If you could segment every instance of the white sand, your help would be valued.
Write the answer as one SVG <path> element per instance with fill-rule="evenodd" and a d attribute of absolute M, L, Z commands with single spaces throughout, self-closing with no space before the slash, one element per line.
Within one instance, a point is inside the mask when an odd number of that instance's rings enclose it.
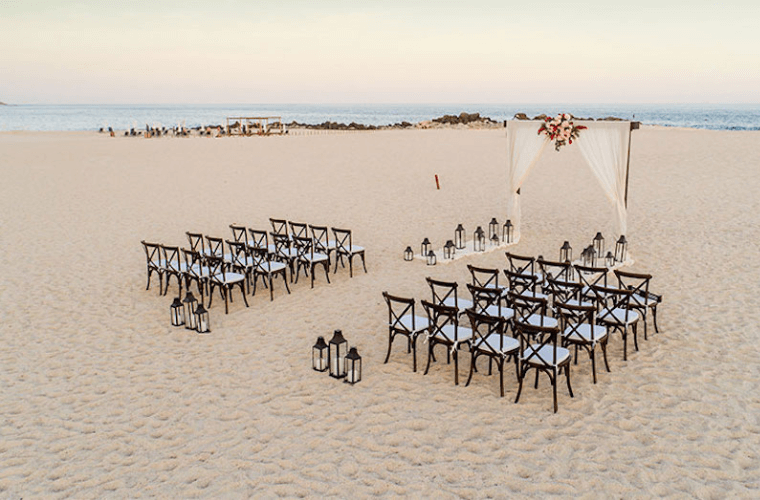
<path fill-rule="evenodd" d="M 504 255 L 496 252 L 433 268 L 402 261 L 402 250 L 427 236 L 439 247 L 461 221 L 468 230 L 504 214 L 505 148 L 504 131 L 410 131 L 261 138 L 128 139 L 81 133 L 0 133 L 0 329 L 0 497 L 133 497 L 347 496 L 482 497 L 569 495 L 593 498 L 667 495 L 705 498 L 760 497 L 760 302 L 758 294 L 760 223 L 759 133 L 644 128 L 633 133 L 629 236 L 637 270 L 654 274 L 653 289 L 666 297 L 659 315 L 661 329 L 623 362 L 620 336 L 610 341 L 611 374 L 601 370 L 594 386 L 587 357 L 571 371 L 575 398 L 559 385 L 559 414 L 552 414 L 550 385 L 526 386 L 519 404 L 513 403 L 517 385 L 512 372 L 505 373 L 506 398 L 498 398 L 498 378 L 477 374 L 469 387 L 453 385 L 453 366 L 439 360 L 427 376 L 413 372 L 401 339 L 387 365 L 382 365 L 387 344 L 386 309 L 380 291 L 428 298 L 425 275 L 468 282 L 467 263 L 505 267 Z M 187 229 L 228 238 L 230 222 L 266 229 L 269 216 L 353 228 L 357 243 L 368 247 L 368 274 L 339 270 L 329 286 L 318 273 L 313 291 L 304 280 L 288 296 L 278 282 L 272 304 L 267 293 L 256 294 L 247 310 L 238 296 L 226 317 L 218 296 L 211 310 L 212 335 L 202 336 L 169 326 L 168 307 L 177 288 L 159 298 L 157 283 L 145 292 L 145 259 L 140 239 L 185 245 Z M 524 237 L 514 252 L 554 257 L 565 238 L 579 251 L 598 230 L 611 233 L 607 202 L 575 148 L 560 152 L 548 151 L 523 188 Z M 318 335 L 328 336 L 339 327 L 365 359 L 365 380 L 353 388 L 310 370 L 310 348 Z M 441 177 L 442 191 L 435 191 L 433 173 Z M 469 365 L 465 359 L 459 368 L 464 379 Z"/>

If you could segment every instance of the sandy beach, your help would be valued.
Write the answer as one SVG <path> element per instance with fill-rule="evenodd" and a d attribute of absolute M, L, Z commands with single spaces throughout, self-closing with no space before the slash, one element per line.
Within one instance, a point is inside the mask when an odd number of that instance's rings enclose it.
<path fill-rule="evenodd" d="M 559 412 L 553 415 L 549 380 L 525 387 L 517 405 L 514 373 L 505 373 L 505 398 L 499 397 L 497 376 L 476 375 L 469 387 L 453 385 L 453 367 L 439 359 L 427 375 L 412 372 L 412 360 L 399 340 L 387 365 L 387 309 L 380 292 L 428 299 L 427 276 L 469 283 L 467 264 L 505 268 L 503 251 L 432 267 L 402 261 L 402 251 L 428 237 L 439 247 L 461 222 L 470 232 L 505 214 L 506 144 L 503 130 L 415 130 L 254 138 L 112 138 L 94 133 L 0 133 L 0 328 L 0 498 L 107 498 L 368 497 L 502 498 L 519 496 L 757 498 L 760 494 L 760 268 L 759 133 L 645 127 L 632 133 L 628 237 L 635 264 L 629 269 L 653 274 L 652 290 L 665 296 L 658 315 L 660 334 L 651 333 L 624 362 L 620 335 L 610 340 L 610 374 L 601 369 L 595 386 L 585 355 L 572 368 L 574 399 L 559 385 Z M 236 293 L 228 316 L 218 295 L 211 308 L 211 335 L 200 335 L 169 325 L 169 306 L 178 288 L 173 281 L 167 296 L 159 296 L 157 279 L 146 292 L 145 256 L 139 240 L 186 246 L 185 230 L 231 238 L 230 223 L 268 230 L 270 217 L 353 229 L 356 244 L 366 247 L 368 273 L 339 269 L 328 285 L 318 272 L 314 289 L 303 279 L 287 294 L 279 281 L 273 303 L 264 289 L 244 305 Z M 555 257 L 564 239 L 580 252 L 598 230 L 611 235 L 613 213 L 578 150 L 571 146 L 558 153 L 548 149 L 523 187 L 523 236 L 514 253 Z M 364 381 L 352 387 L 310 369 L 311 347 L 319 334 L 328 337 L 338 327 L 364 358 Z M 463 355 L 459 377 L 466 377 L 470 361 Z"/>

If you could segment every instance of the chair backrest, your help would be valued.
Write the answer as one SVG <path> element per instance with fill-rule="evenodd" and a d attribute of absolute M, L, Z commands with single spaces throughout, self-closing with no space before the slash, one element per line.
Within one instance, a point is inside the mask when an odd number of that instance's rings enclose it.
<path fill-rule="evenodd" d="M 241 242 L 245 243 L 247 240 L 247 228 L 239 225 L 231 224 L 229 227 L 231 228 L 233 235 L 233 239 L 237 242 Z"/>
<path fill-rule="evenodd" d="M 292 242 L 295 249 L 297 253 L 297 259 L 302 262 L 307 262 L 313 259 L 314 255 L 313 246 L 311 238 L 301 237 L 297 236 L 293 236 Z"/>
<path fill-rule="evenodd" d="M 391 295 L 384 291 L 382 294 L 388 306 L 388 313 L 389 315 L 388 324 L 391 329 L 395 331 L 400 331 L 409 334 L 416 331 L 415 302 L 414 298 L 404 298 Z M 405 317 L 411 319 L 404 320 Z"/>
<path fill-rule="evenodd" d="M 582 295 L 583 285 L 579 283 L 566 281 L 555 280 L 552 276 L 547 279 L 547 286 L 546 288 L 555 306 L 559 303 L 565 303 L 569 301 L 576 301 L 580 303 L 582 300 Z"/>
<path fill-rule="evenodd" d="M 336 248 L 339 253 L 350 253 L 352 245 L 352 234 L 351 230 L 335 228 L 332 228 L 336 244 Z"/>
<path fill-rule="evenodd" d="M 474 347 L 491 355 L 496 356 L 501 354 L 504 349 L 504 322 L 503 318 L 481 314 L 471 310 L 466 311 L 472 330 L 472 342 Z M 495 333 L 494 337 L 488 338 Z"/>
<path fill-rule="evenodd" d="M 539 318 L 542 325 L 547 316 L 548 308 L 548 302 L 546 298 L 520 294 L 510 291 L 508 294 L 508 303 L 513 308 L 515 320 L 521 320 L 527 322 L 532 315 Z"/>
<path fill-rule="evenodd" d="M 630 298 L 632 294 L 631 290 L 594 285 L 592 289 L 597 302 L 597 317 L 601 319 L 610 320 L 623 324 L 627 324 L 631 313 L 630 308 Z M 616 310 L 619 313 L 615 314 Z"/>
<path fill-rule="evenodd" d="M 223 258 L 224 256 L 224 239 L 220 238 L 208 236 L 206 238 L 208 245 L 208 254 L 212 256 Z"/>
<path fill-rule="evenodd" d="M 614 272 L 618 280 L 618 288 L 631 290 L 632 294 L 630 298 L 631 305 L 637 307 L 645 307 L 651 303 L 658 302 L 660 298 L 649 293 L 649 285 L 652 278 L 651 274 L 642 274 L 627 272 L 619 270 L 615 270 Z"/>
<path fill-rule="evenodd" d="M 275 249 L 275 254 L 281 257 L 289 257 L 288 251 L 291 245 L 291 241 L 289 237 L 285 235 L 274 233 L 270 233 Z"/>
<path fill-rule="evenodd" d="M 277 219 L 269 218 L 270 222 L 274 234 L 283 235 L 288 235 L 287 228 L 287 221 L 283 219 Z"/>
<path fill-rule="evenodd" d="M 328 251 L 329 237 L 328 230 L 327 226 L 321 226 L 309 225 L 311 232 L 315 248 L 319 251 L 325 253 Z"/>
<path fill-rule="evenodd" d="M 432 292 L 432 302 L 439 305 L 443 305 L 447 301 L 454 304 L 454 308 L 458 308 L 458 296 L 457 292 L 458 284 L 455 282 L 446 282 L 437 280 L 427 277 L 426 280 Z"/>
<path fill-rule="evenodd" d="M 267 273 L 269 270 L 269 252 L 265 248 L 251 247 L 249 249 L 253 265 L 255 270 L 259 272 Z"/>
<path fill-rule="evenodd" d="M 250 239 L 249 242 L 252 248 L 267 250 L 269 245 L 268 240 L 268 235 L 267 231 L 258 230 L 249 228 L 248 230 Z"/>
<path fill-rule="evenodd" d="M 184 248 L 182 248 L 181 251 L 183 255 L 185 264 L 186 272 L 191 277 L 197 280 L 202 279 L 202 269 L 205 265 L 204 258 L 199 252 Z"/>
<path fill-rule="evenodd" d="M 293 237 L 300 237 L 304 238 L 308 236 L 307 227 L 307 223 L 300 223 L 289 221 L 290 229 L 290 235 Z"/>
<path fill-rule="evenodd" d="M 559 335 L 559 326 L 536 326 L 520 320 L 516 320 L 515 325 L 514 332 L 520 344 L 521 359 L 523 363 L 532 362 L 550 366 L 557 366 L 557 351 Z M 548 346 L 551 348 L 543 349 Z"/>
<path fill-rule="evenodd" d="M 575 334 L 584 338 L 583 325 L 588 325 L 589 337 L 592 342 L 595 340 L 596 310 L 596 306 L 591 304 L 585 305 L 579 305 L 557 302 L 555 305 L 555 311 L 558 319 L 561 323 L 565 337 Z"/>
<path fill-rule="evenodd" d="M 471 274 L 472 278 L 472 285 L 479 287 L 499 288 L 499 269 L 480 268 L 468 264 L 467 267 Z"/>
<path fill-rule="evenodd" d="M 571 281 L 571 275 L 572 265 L 568 262 L 546 261 L 548 260 L 538 259 L 537 262 L 542 275 L 546 278 L 551 275 L 556 281 Z"/>
<path fill-rule="evenodd" d="M 197 233 L 186 232 L 190 246 L 190 250 L 197 251 L 203 255 L 207 254 L 206 253 L 204 238 L 203 234 Z"/>
<path fill-rule="evenodd" d="M 143 246 L 146 254 L 147 266 L 153 269 L 159 269 L 163 267 L 161 245 L 154 243 L 149 243 L 143 240 L 141 243 Z"/>
<path fill-rule="evenodd" d="M 458 312 L 456 308 L 429 302 L 423 299 L 421 303 L 426 312 L 429 324 L 429 335 L 436 338 L 438 340 L 452 344 L 458 341 Z"/>
<path fill-rule="evenodd" d="M 245 241 L 233 241 L 227 240 L 227 244 L 231 255 L 231 265 L 235 268 L 242 269 L 246 269 L 252 266 L 252 260 L 249 253 L 247 245 Z"/>
<path fill-rule="evenodd" d="M 472 297 L 473 304 L 472 309 L 477 314 L 497 317 L 501 317 L 501 308 L 502 302 L 501 297 L 502 295 L 501 290 L 493 288 L 483 287 L 467 284 L 467 287 Z"/>
<path fill-rule="evenodd" d="M 509 262 L 510 267 L 509 271 L 518 274 L 524 274 L 535 275 L 535 258 L 533 257 L 516 255 L 509 252 L 504 252 Z"/>
<path fill-rule="evenodd" d="M 608 269 L 605 267 L 592 267 L 575 265 L 576 275 L 578 276 L 579 282 L 585 286 L 590 288 L 594 286 L 607 286 L 607 275 Z"/>
<path fill-rule="evenodd" d="M 167 271 L 171 273 L 182 274 L 182 268 L 181 264 L 180 257 L 179 247 L 173 246 L 161 245 L 161 250 L 166 267 Z"/>
<path fill-rule="evenodd" d="M 538 277 L 533 274 L 528 274 L 518 273 L 505 269 L 504 272 L 508 280 L 509 288 L 512 292 L 520 294 L 530 294 L 535 295 L 538 282 Z"/>
<path fill-rule="evenodd" d="M 212 256 L 208 256 L 206 259 L 209 271 L 209 276 L 213 278 L 217 276 L 221 276 L 223 282 L 226 274 L 224 260 L 220 257 Z"/>

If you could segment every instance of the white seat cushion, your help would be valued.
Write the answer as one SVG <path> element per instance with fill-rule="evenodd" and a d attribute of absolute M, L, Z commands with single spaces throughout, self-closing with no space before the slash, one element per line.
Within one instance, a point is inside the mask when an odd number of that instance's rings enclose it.
<path fill-rule="evenodd" d="M 639 318 L 638 312 L 631 310 L 627 310 L 627 323 L 626 320 L 626 310 L 621 308 L 617 308 L 610 312 L 608 311 L 604 311 L 597 317 L 600 322 L 616 324 L 632 324 L 637 322 Z"/>
<path fill-rule="evenodd" d="M 264 272 L 271 273 L 275 272 L 280 271 L 286 267 L 285 263 L 275 262 L 264 262 L 260 264 L 259 269 Z"/>
<path fill-rule="evenodd" d="M 526 347 L 522 360 L 532 365 L 549 366 L 557 366 L 569 359 L 570 355 L 569 350 L 558 346 L 556 349 L 556 360 L 554 357 L 554 347 L 551 345 L 540 346 L 540 344 L 536 344 Z"/>
<path fill-rule="evenodd" d="M 547 300 L 549 299 L 548 295 L 538 292 L 524 291 L 519 294 L 519 295 L 529 297 L 543 299 Z"/>
<path fill-rule="evenodd" d="M 314 253 L 313 255 L 307 254 L 303 256 L 304 259 L 308 261 L 313 263 L 325 261 L 329 260 L 328 256 L 324 254 L 318 253 Z"/>
<path fill-rule="evenodd" d="M 594 304 L 592 301 L 588 300 L 583 300 L 579 301 L 575 299 L 571 299 L 566 302 L 566 304 L 567 304 L 575 306 L 593 306 Z"/>
<path fill-rule="evenodd" d="M 471 308 L 474 304 L 470 301 L 462 298 L 457 298 L 456 304 L 452 295 L 443 301 L 443 305 L 450 307 L 456 307 L 460 311 Z"/>
<path fill-rule="evenodd" d="M 414 315 L 414 329 L 412 326 L 412 314 L 408 314 L 401 317 L 398 322 L 394 325 L 394 323 L 390 323 L 389 326 L 395 326 L 395 328 L 401 329 L 405 329 L 413 333 L 417 333 L 428 329 L 429 325 L 429 321 L 427 317 L 420 316 Z"/>
<path fill-rule="evenodd" d="M 278 253 L 282 256 L 288 258 L 297 258 L 298 254 L 296 249 L 286 248 L 281 248 Z"/>
<path fill-rule="evenodd" d="M 359 246 L 355 245 L 349 245 L 351 246 L 346 245 L 346 246 L 338 248 L 336 249 L 340 252 L 348 252 L 352 254 L 359 253 L 364 251 L 364 247 Z"/>
<path fill-rule="evenodd" d="M 592 343 L 592 328 L 587 322 L 573 327 L 568 326 L 563 334 L 563 338 L 572 341 L 590 343 Z M 593 325 L 593 343 L 602 340 L 607 337 L 608 331 L 606 327 L 599 325 Z"/>
<path fill-rule="evenodd" d="M 485 309 L 485 313 L 490 316 L 496 317 L 500 317 L 504 319 L 511 319 L 514 315 L 514 310 L 510 308 L 501 307 L 500 311 L 498 305 L 492 305 Z M 499 316 L 499 312 L 501 313 Z"/>
<path fill-rule="evenodd" d="M 556 319 L 548 316 L 544 316 L 537 314 L 533 314 L 527 319 L 527 323 L 531 325 L 536 326 L 551 327 L 551 328 L 555 327 L 559 324 Z"/>
<path fill-rule="evenodd" d="M 482 342 L 478 344 L 478 349 L 487 352 L 494 352 L 506 354 L 512 353 L 518 351 L 520 345 L 518 340 L 506 335 L 496 333 L 492 333 L 485 338 Z"/>
<path fill-rule="evenodd" d="M 212 279 L 213 280 L 220 283 L 231 284 L 239 282 L 244 280 L 245 276 L 241 274 L 232 272 L 226 272 L 225 274 L 220 273 L 213 276 Z"/>
<path fill-rule="evenodd" d="M 471 339 L 473 335 L 472 329 L 463 326 L 459 326 L 457 331 L 457 335 L 456 340 L 460 343 Z M 441 329 L 445 336 L 439 331 L 436 332 L 435 337 L 441 340 L 454 339 L 454 325 L 448 324 Z"/>

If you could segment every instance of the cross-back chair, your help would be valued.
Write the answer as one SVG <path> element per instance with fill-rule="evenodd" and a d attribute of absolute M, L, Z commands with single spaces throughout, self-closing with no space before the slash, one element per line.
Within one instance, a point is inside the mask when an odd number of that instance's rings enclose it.
<path fill-rule="evenodd" d="M 536 262 L 537 262 L 539 268 L 539 272 L 544 278 L 544 286 L 547 286 L 546 281 L 550 275 L 555 281 L 573 282 L 572 265 L 568 262 L 549 261 L 539 258 Z"/>
<path fill-rule="evenodd" d="M 559 281 L 548 275 L 547 280 L 546 291 L 552 302 L 552 307 L 556 307 L 557 303 L 565 303 L 575 305 L 594 305 L 593 299 L 588 298 L 583 301 L 583 285 L 577 282 L 563 281 Z"/>
<path fill-rule="evenodd" d="M 306 223 L 301 223 L 289 221 L 290 231 L 289 233 L 291 237 L 297 237 L 306 238 L 308 235 L 308 229 Z"/>
<path fill-rule="evenodd" d="M 249 234 L 248 245 L 251 249 L 258 249 L 266 251 L 268 254 L 273 255 L 275 252 L 275 246 L 269 243 L 269 239 L 267 231 L 253 229 L 252 227 L 248 229 Z"/>
<path fill-rule="evenodd" d="M 472 307 L 472 302 L 458 297 L 458 284 L 455 282 L 448 282 L 437 280 L 427 277 L 426 280 L 431 290 L 432 298 L 432 302 L 436 304 L 456 308 L 460 313 L 464 313 L 464 310 Z"/>
<path fill-rule="evenodd" d="M 479 287 L 499 289 L 503 296 L 506 296 L 507 286 L 499 286 L 499 279 L 500 271 L 496 268 L 484 268 L 473 266 L 469 264 L 467 266 L 472 278 L 472 285 Z"/>
<path fill-rule="evenodd" d="M 552 383 L 554 413 L 558 412 L 557 393 L 557 385 L 559 376 L 564 369 L 569 395 L 574 398 L 570 381 L 570 354 L 569 350 L 559 345 L 560 332 L 558 326 L 538 326 L 523 322 L 518 319 L 515 323 L 515 333 L 520 345 L 519 374 L 519 385 L 515 403 L 519 402 L 524 380 L 530 369 L 536 370 L 535 387 L 538 388 L 538 377 L 540 372 L 546 373 Z"/>
<path fill-rule="evenodd" d="M 388 350 L 384 363 L 388 363 L 391 353 L 392 345 L 397 335 L 401 335 L 407 338 L 407 350 L 413 354 L 413 370 L 415 373 L 417 369 L 416 352 L 416 342 L 418 337 L 428 331 L 429 327 L 428 318 L 425 316 L 418 316 L 415 312 L 415 300 L 412 298 L 405 298 L 391 295 L 383 291 L 383 296 L 388 308 L 388 319 L 389 337 Z"/>
<path fill-rule="evenodd" d="M 496 317 L 509 321 L 514 315 L 514 311 L 503 305 L 503 299 L 502 292 L 496 288 L 491 288 L 467 284 L 467 288 L 471 295 L 473 304 L 469 310 L 478 314 Z M 505 323 L 505 330 L 507 326 Z"/>
<path fill-rule="evenodd" d="M 455 385 L 459 384 L 458 369 L 458 349 L 461 344 L 469 344 L 472 337 L 471 329 L 459 325 L 459 313 L 456 308 L 437 304 L 422 300 L 421 303 L 428 317 L 429 328 L 427 336 L 428 344 L 428 354 L 427 365 L 424 374 L 429 372 L 431 362 L 434 358 L 434 348 L 438 345 L 444 345 L 447 350 L 447 360 L 454 359 L 455 371 L 454 377 Z"/>
<path fill-rule="evenodd" d="M 637 325 L 639 318 L 639 313 L 630 306 L 632 291 L 625 289 L 621 289 L 603 286 L 593 285 L 592 290 L 595 296 L 597 305 L 597 322 L 615 331 L 619 331 L 623 337 L 624 351 L 624 361 L 627 360 L 627 343 L 629 330 L 633 333 L 635 350 L 638 351 L 637 336 Z"/>
<path fill-rule="evenodd" d="M 189 291 L 191 282 L 195 282 L 197 286 L 200 296 L 200 303 L 204 304 L 204 296 L 209 287 L 210 272 L 208 266 L 206 266 L 204 257 L 199 252 L 184 248 L 180 249 L 183 254 L 186 272 L 185 274 L 186 288 Z"/>
<path fill-rule="evenodd" d="M 225 262 L 225 263 L 229 264 L 231 260 L 231 256 L 225 253 L 224 241 L 223 238 L 214 237 L 210 236 L 206 236 L 207 246 L 207 255 L 210 256 L 222 258 Z"/>
<path fill-rule="evenodd" d="M 228 314 L 228 299 L 232 303 L 232 290 L 235 286 L 240 288 L 246 307 L 249 307 L 245 291 L 245 275 L 231 271 L 226 270 L 227 265 L 222 258 L 215 256 L 209 256 L 207 259 L 210 277 L 209 282 L 209 308 L 212 305 L 214 288 L 218 287 L 221 294 L 225 302 L 225 314 Z"/>
<path fill-rule="evenodd" d="M 595 267 L 575 265 L 576 275 L 579 282 L 583 285 L 583 289 L 582 293 L 584 297 L 592 297 L 593 293 L 592 286 L 601 286 L 605 287 L 608 285 L 607 278 L 608 269 L 605 267 Z"/>
<path fill-rule="evenodd" d="M 559 302 L 555 304 L 555 310 L 561 324 L 563 345 L 566 347 L 571 345 L 575 347 L 575 361 L 577 365 L 577 351 L 579 347 L 585 349 L 589 355 L 592 365 L 593 383 L 597 384 L 596 365 L 596 358 L 595 354 L 597 345 L 601 347 L 607 372 L 610 372 L 607 356 L 608 329 L 604 325 L 596 325 L 596 305 L 577 305 Z"/>
<path fill-rule="evenodd" d="M 166 281 L 163 295 L 167 295 L 170 282 L 170 278 L 174 276 L 178 284 L 178 296 L 182 296 L 182 286 L 185 279 L 186 269 L 180 254 L 179 247 L 174 246 L 162 245 L 161 249 L 166 266 L 165 271 Z"/>
<path fill-rule="evenodd" d="M 205 244 L 205 239 L 203 233 L 196 233 L 186 232 L 191 250 L 198 252 L 204 257 L 208 255 Z"/>
<path fill-rule="evenodd" d="M 314 251 L 313 243 L 311 238 L 293 236 L 293 244 L 297 253 L 296 262 L 296 275 L 295 282 L 297 283 L 301 268 L 303 268 L 306 275 L 310 276 L 311 280 L 311 288 L 314 288 L 314 270 L 317 265 L 322 265 L 324 269 L 326 277 L 328 283 L 330 283 L 329 276 L 329 259 L 327 255 Z"/>
<path fill-rule="evenodd" d="M 229 226 L 232 232 L 233 236 L 233 240 L 236 242 L 248 243 L 248 230 L 246 227 L 235 224 L 232 224 Z"/>
<path fill-rule="evenodd" d="M 254 267 L 253 260 L 246 241 L 233 241 L 227 240 L 227 245 L 229 252 L 229 268 L 233 271 L 244 275 L 246 279 L 246 284 L 250 293 L 251 279 Z"/>
<path fill-rule="evenodd" d="M 558 323 L 556 319 L 548 315 L 549 310 L 547 298 L 515 293 L 511 291 L 508 294 L 508 303 L 514 312 L 514 318 L 513 323 L 519 321 L 533 325 L 544 327 L 545 326 L 552 327 L 557 326 Z"/>
<path fill-rule="evenodd" d="M 538 275 L 532 274 L 517 273 L 505 268 L 504 273 L 508 281 L 508 290 L 517 294 L 535 297 L 548 298 L 548 296 L 540 291 L 540 280 Z"/>
<path fill-rule="evenodd" d="M 287 220 L 283 219 L 278 219 L 270 218 L 269 220 L 272 227 L 272 233 L 280 235 L 288 236 L 288 227 Z"/>
<path fill-rule="evenodd" d="M 341 266 L 345 267 L 343 261 L 343 257 L 347 258 L 349 265 L 350 277 L 352 277 L 352 264 L 353 258 L 357 255 L 361 257 L 364 272 L 366 273 L 365 250 L 363 247 L 353 244 L 352 237 L 352 231 L 346 229 L 332 228 L 333 233 L 336 244 L 336 259 L 334 273 L 336 273 L 338 268 L 338 263 L 340 260 Z"/>
<path fill-rule="evenodd" d="M 505 320 L 499 317 L 477 313 L 473 310 L 468 310 L 467 315 L 470 321 L 472 336 L 470 343 L 470 349 L 471 359 L 469 376 L 465 386 L 469 386 L 473 376 L 477 359 L 482 356 L 486 356 L 489 360 L 489 374 L 492 361 L 495 361 L 499 370 L 500 382 L 500 396 L 504 397 L 504 381 L 503 377 L 504 363 L 509 357 L 514 357 L 517 369 L 517 356 L 520 345 L 517 340 L 505 334 Z"/>
<path fill-rule="evenodd" d="M 329 238 L 328 226 L 309 225 L 315 248 L 318 252 L 326 254 L 331 259 L 331 253 L 336 252 L 337 245 L 335 240 Z"/>
<path fill-rule="evenodd" d="M 630 307 L 641 313 L 644 330 L 644 338 L 647 339 L 647 318 L 649 309 L 652 309 L 653 321 L 655 332 L 659 333 L 657 322 L 657 305 L 663 300 L 661 296 L 654 294 L 649 291 L 649 287 L 652 276 L 649 274 L 626 272 L 621 270 L 615 270 L 614 272 L 618 280 L 618 288 L 631 290 L 632 294 L 630 298 Z"/>
<path fill-rule="evenodd" d="M 509 265 L 509 271 L 518 274 L 536 275 L 539 283 L 542 281 L 542 277 L 538 271 L 535 258 L 531 256 L 521 256 L 509 252 L 505 252 Z"/>
<path fill-rule="evenodd" d="M 270 235 L 272 239 L 274 247 L 274 253 L 273 258 L 276 260 L 286 264 L 290 268 L 291 274 L 291 282 L 293 282 L 295 273 L 295 263 L 298 255 L 296 249 L 292 247 L 292 243 L 288 235 L 279 234 L 272 232 Z"/>
<path fill-rule="evenodd" d="M 141 243 L 145 251 L 146 256 L 147 274 L 147 281 L 146 290 L 149 290 L 151 276 L 153 272 L 157 273 L 160 281 L 159 286 L 159 292 L 162 293 L 163 287 L 163 277 L 166 270 L 165 262 L 162 255 L 160 244 L 146 242 L 142 239 Z"/>
<path fill-rule="evenodd" d="M 253 277 L 253 295 L 255 295 L 258 278 L 261 278 L 264 286 L 268 288 L 270 292 L 270 301 L 273 301 L 273 277 L 281 276 L 286 288 L 288 294 L 290 294 L 287 277 L 287 265 L 281 262 L 269 260 L 269 252 L 263 248 L 254 247 L 251 251 L 254 266 Z"/>

